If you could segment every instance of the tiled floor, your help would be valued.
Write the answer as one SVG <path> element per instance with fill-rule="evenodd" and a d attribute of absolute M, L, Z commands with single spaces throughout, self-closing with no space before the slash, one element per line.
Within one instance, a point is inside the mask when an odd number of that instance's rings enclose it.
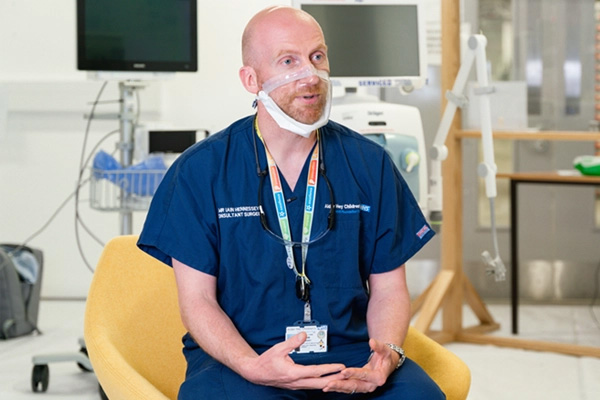
<path fill-rule="evenodd" d="M 495 347 L 490 345 L 474 345 L 459 343 L 450 343 L 445 346 L 462 358 L 472 370 L 472 383 L 469 400 L 507 400 L 511 399 L 542 400 L 566 399 L 573 400 L 593 400 L 600 399 L 600 358 L 566 356 L 554 353 Z M 600 326 L 595 323 L 589 306 L 545 305 L 524 305 L 519 308 L 519 338 L 600 347 Z M 510 333 L 510 306 L 504 305 L 488 305 L 490 312 L 501 325 L 500 330 L 491 334 L 504 337 L 513 337 Z M 477 323 L 475 317 L 465 308 L 465 327 Z M 600 319 L 600 307 L 595 306 L 594 311 Z"/>
<path fill-rule="evenodd" d="M 472 373 L 472 384 L 469 400 L 512 400 L 517 399 L 542 400 L 600 400 L 600 358 L 574 357 L 555 354 L 496 347 L 488 345 L 473 345 L 458 343 L 451 343 L 446 346 L 457 354 L 470 366 Z M 39 326 L 45 333 L 40 336 L 32 336 L 0 342 L 0 400 L 82 399 L 99 399 L 96 381 L 93 374 L 84 372 L 73 362 L 50 364 L 50 383 L 47 393 L 32 393 L 30 383 L 32 366 L 31 357 L 38 354 L 78 352 L 79 348 L 78 339 L 82 334 L 84 303 L 76 301 L 43 301 L 41 305 Z M 547 340 L 600 347 L 600 329 L 591 318 L 589 306 L 556 306 L 524 305 L 520 308 L 521 338 Z M 509 336 L 509 307 L 505 304 L 490 304 L 489 310 L 502 327 L 495 335 Z M 474 317 L 465 309 L 465 326 L 476 322 Z M 600 307 L 595 307 L 595 311 L 600 319 Z"/>
<path fill-rule="evenodd" d="M 80 348 L 78 339 L 83 336 L 83 317 L 85 305 L 84 301 L 42 301 L 40 306 L 38 326 L 43 331 L 42 335 L 17 338 L 6 341 L 0 341 L 0 399 L 4 400 L 81 399 L 99 399 L 98 384 L 93 373 L 83 372 L 75 362 L 65 362 L 49 365 L 50 375 L 48 391 L 44 393 L 33 393 L 31 387 L 32 357 L 36 355 L 74 353 L 78 352 Z"/>

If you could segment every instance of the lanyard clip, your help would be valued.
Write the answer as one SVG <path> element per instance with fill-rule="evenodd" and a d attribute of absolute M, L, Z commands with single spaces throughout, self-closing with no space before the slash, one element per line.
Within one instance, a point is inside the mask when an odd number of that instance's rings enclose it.
<path fill-rule="evenodd" d="M 310 303 L 309 301 L 306 301 L 304 308 L 304 323 L 310 323 L 312 320 L 312 313 Z"/>
<path fill-rule="evenodd" d="M 298 275 L 296 279 L 296 295 L 299 299 L 303 301 L 308 302 L 308 301 L 310 297 L 310 283 L 308 279 L 305 275 Z"/>

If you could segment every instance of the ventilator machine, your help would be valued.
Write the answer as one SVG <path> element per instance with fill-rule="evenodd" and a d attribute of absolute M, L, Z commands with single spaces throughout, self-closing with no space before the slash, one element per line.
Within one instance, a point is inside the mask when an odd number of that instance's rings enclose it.
<path fill-rule="evenodd" d="M 416 107 L 379 101 L 376 96 L 366 96 L 348 92 L 345 96 L 334 98 L 333 106 L 331 112 L 331 119 L 344 125 L 364 135 L 385 148 L 408 185 L 426 216 L 428 192 L 428 176 L 426 152 L 421 114 Z"/>

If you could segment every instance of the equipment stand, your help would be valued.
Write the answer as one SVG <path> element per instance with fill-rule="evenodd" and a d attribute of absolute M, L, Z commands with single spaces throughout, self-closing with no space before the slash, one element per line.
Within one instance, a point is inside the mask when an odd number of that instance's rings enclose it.
<path fill-rule="evenodd" d="M 462 196 L 462 164 L 461 137 L 457 133 L 461 131 L 461 121 L 459 113 L 452 123 L 446 144 L 448 148 L 448 158 L 444 161 L 443 176 L 443 209 L 447 211 L 444 217 L 444 228 L 441 237 L 441 270 L 427 290 L 413 302 L 413 314 L 422 311 L 415 324 L 416 328 L 442 343 L 455 341 L 554 352 L 572 355 L 600 357 L 600 348 L 496 336 L 486 334 L 499 328 L 499 324 L 495 322 L 484 303 L 464 273 L 462 266 L 463 261 Z M 442 94 L 451 89 L 460 67 L 460 0 L 445 0 L 441 2 L 442 38 Z M 480 324 L 467 329 L 463 328 L 462 308 L 464 301 L 470 306 L 479 320 Z M 429 328 L 435 316 L 442 309 L 442 329 L 438 332 L 431 332 Z"/>
<path fill-rule="evenodd" d="M 120 123 L 120 138 L 116 148 L 120 151 L 120 162 L 123 168 L 133 165 L 134 131 L 137 120 L 136 100 L 137 90 L 145 86 L 144 82 L 132 81 L 121 81 L 119 85 L 120 97 L 120 109 L 118 114 L 97 114 L 93 118 L 102 119 L 118 119 Z M 49 369 L 48 364 L 59 362 L 76 362 L 82 370 L 92 372 L 93 368 L 87 356 L 87 351 L 84 340 L 79 338 L 80 349 L 79 353 L 67 353 L 40 355 L 32 357 L 33 368 L 31 378 L 32 392 L 45 392 L 49 384 Z M 119 194 L 120 231 L 122 235 L 128 235 L 132 233 L 132 210 L 129 205 L 132 194 L 121 187 Z M 99 387 L 101 399 L 107 399 L 101 387 Z"/>
<path fill-rule="evenodd" d="M 120 126 L 120 140 L 117 146 L 120 152 L 120 162 L 124 169 L 132 164 L 134 143 L 133 136 L 136 121 L 135 106 L 135 102 L 136 90 L 143 88 L 144 84 L 136 81 L 123 81 L 119 83 L 120 99 L 120 110 L 119 114 Z M 120 218 L 120 231 L 122 235 L 128 235 L 132 233 L 132 211 L 123 206 L 119 212 Z M 127 197 L 132 195 L 121 188 L 121 194 L 120 198 L 121 204 L 125 205 L 127 201 Z"/>

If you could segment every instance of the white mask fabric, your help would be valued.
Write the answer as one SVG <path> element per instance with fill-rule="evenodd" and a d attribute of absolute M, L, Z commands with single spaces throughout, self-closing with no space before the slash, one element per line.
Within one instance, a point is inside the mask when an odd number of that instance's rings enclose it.
<path fill-rule="evenodd" d="M 281 128 L 290 131 L 303 137 L 308 138 L 313 131 L 327 124 L 330 112 L 332 92 L 328 74 L 326 71 L 318 70 L 310 67 L 306 67 L 292 73 L 279 75 L 272 78 L 263 84 L 263 89 L 257 94 L 257 100 L 262 102 L 266 110 Z M 294 119 L 285 113 L 275 102 L 269 95 L 271 91 L 285 84 L 309 77 L 315 75 L 327 83 L 327 99 L 321 116 L 319 120 L 312 124 L 304 124 Z"/>

